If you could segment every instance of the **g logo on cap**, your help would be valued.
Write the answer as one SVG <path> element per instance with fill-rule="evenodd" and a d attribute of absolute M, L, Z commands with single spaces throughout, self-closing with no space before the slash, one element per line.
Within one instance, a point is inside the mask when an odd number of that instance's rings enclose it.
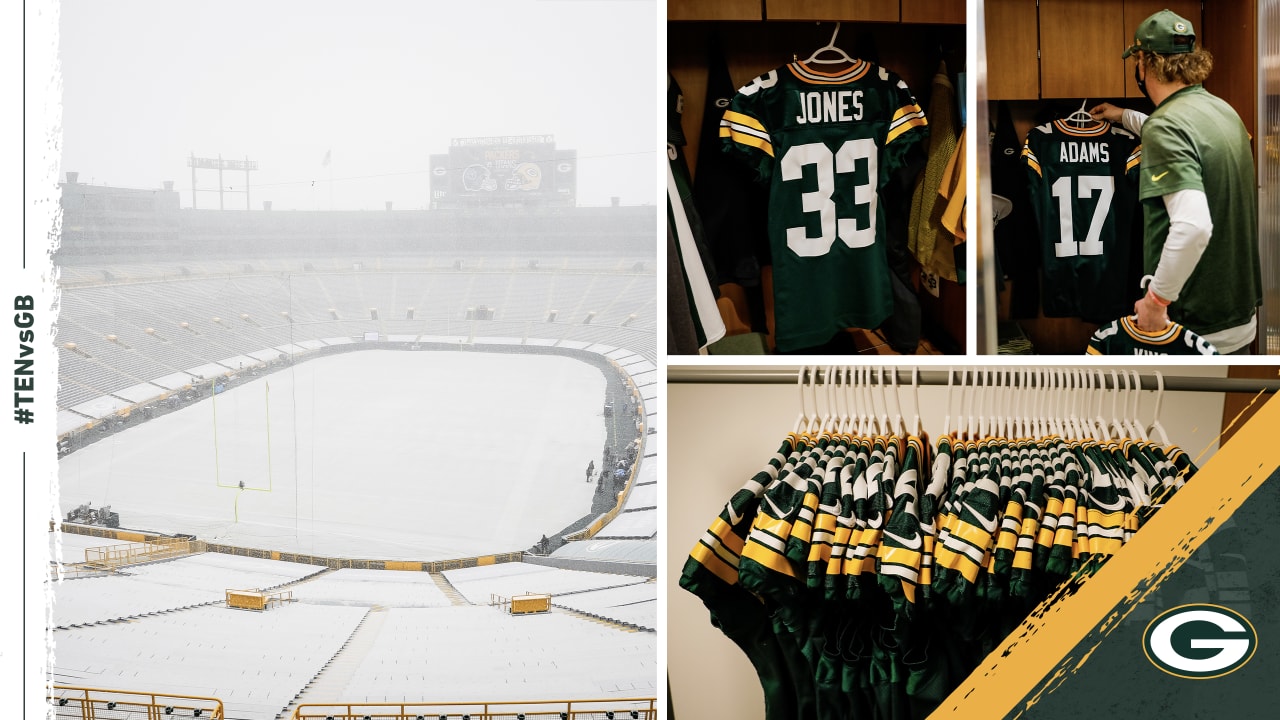
<path fill-rule="evenodd" d="M 1249 662 L 1257 649 L 1258 639 L 1256 631 L 1245 617 L 1232 609 L 1208 604 L 1191 604 L 1172 608 L 1159 615 L 1147 626 L 1143 636 L 1143 649 L 1149 661 L 1164 672 L 1185 679 L 1209 679 L 1223 676 L 1233 672 Z"/>
<path fill-rule="evenodd" d="M 1180 33 L 1184 33 L 1187 31 L 1187 27 L 1185 23 L 1181 22 L 1176 22 L 1174 25 L 1174 31 Z"/>

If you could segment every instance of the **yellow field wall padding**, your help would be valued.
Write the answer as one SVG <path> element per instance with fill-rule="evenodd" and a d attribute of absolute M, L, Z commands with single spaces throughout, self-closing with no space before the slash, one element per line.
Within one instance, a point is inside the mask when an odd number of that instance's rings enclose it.
<path fill-rule="evenodd" d="M 385 570 L 408 571 L 412 571 L 419 572 L 423 570 L 423 563 L 412 561 L 391 561 L 389 560 L 385 562 Z"/>
<path fill-rule="evenodd" d="M 147 538 L 144 534 L 126 531 L 116 531 L 116 539 L 137 542 L 145 542 Z"/>
<path fill-rule="evenodd" d="M 485 566 L 494 565 L 496 561 L 495 556 L 489 555 L 491 556 L 483 556 L 477 558 L 477 566 Z"/>
<path fill-rule="evenodd" d="M 513 596 L 510 600 L 510 610 L 511 614 L 521 614 L 543 612 L 549 612 L 551 599 L 550 595 L 523 595 L 519 596 Z"/>
<path fill-rule="evenodd" d="M 264 610 L 266 607 L 266 598 L 263 594 L 254 592 L 244 592 L 228 590 L 226 593 L 226 602 L 228 607 L 239 609 L 256 610 Z"/>

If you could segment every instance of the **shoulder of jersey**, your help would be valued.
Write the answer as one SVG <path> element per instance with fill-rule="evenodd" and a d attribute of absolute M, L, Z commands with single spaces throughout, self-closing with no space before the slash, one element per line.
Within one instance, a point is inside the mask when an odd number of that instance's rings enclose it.
<path fill-rule="evenodd" d="M 1028 139 L 1032 138 L 1032 133 L 1037 132 L 1044 135 L 1053 135 L 1053 122 L 1043 124 L 1035 126 L 1028 134 Z"/>
<path fill-rule="evenodd" d="M 1122 137 L 1135 142 L 1137 141 L 1137 137 L 1121 125 L 1117 124 L 1113 124 L 1111 127 L 1111 134 Z"/>

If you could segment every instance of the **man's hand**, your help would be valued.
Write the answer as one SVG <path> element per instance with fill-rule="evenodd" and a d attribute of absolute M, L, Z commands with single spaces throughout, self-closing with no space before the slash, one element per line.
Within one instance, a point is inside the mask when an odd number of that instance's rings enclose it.
<path fill-rule="evenodd" d="M 1157 332 L 1165 329 L 1170 323 L 1166 305 L 1162 305 L 1154 300 L 1149 292 L 1148 294 L 1136 302 L 1134 308 L 1137 328 L 1145 333 Z"/>
<path fill-rule="evenodd" d="M 1106 120 L 1114 124 L 1121 124 L 1124 110 L 1109 103 L 1104 102 L 1088 110 L 1089 114 L 1096 120 Z"/>

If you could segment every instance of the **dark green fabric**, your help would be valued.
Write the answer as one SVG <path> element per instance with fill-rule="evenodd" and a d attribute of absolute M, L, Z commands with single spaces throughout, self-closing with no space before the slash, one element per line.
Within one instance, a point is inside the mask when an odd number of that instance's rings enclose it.
<path fill-rule="evenodd" d="M 1247 324 L 1262 301 L 1254 162 L 1248 134 L 1237 113 L 1225 102 L 1196 85 L 1179 90 L 1162 101 L 1142 127 L 1143 153 L 1139 194 L 1145 212 L 1144 268 L 1147 275 L 1155 272 L 1171 224 L 1162 196 L 1184 189 L 1203 191 L 1207 197 L 1213 228 L 1209 243 L 1177 299 L 1168 309 L 1170 318 L 1202 336 Z"/>

